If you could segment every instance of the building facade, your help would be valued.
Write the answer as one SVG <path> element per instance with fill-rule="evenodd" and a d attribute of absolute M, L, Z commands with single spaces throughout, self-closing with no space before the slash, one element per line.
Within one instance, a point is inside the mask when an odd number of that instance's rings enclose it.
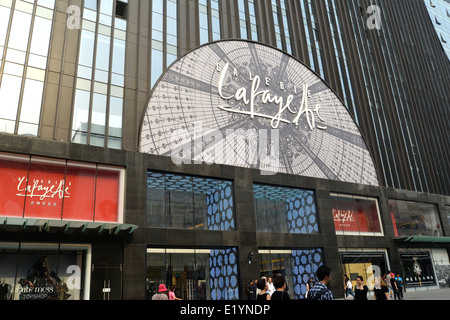
<path fill-rule="evenodd" d="M 362 276 L 371 289 L 377 277 L 391 271 L 402 275 L 407 290 L 434 289 L 450 286 L 449 238 L 450 234 L 450 94 L 450 67 L 443 39 L 435 30 L 427 8 L 431 1 L 301 0 L 60 0 L 0 0 L 0 286 L 0 299 L 44 300 L 55 299 L 149 299 L 161 283 L 174 287 L 178 296 L 186 300 L 225 300 L 246 299 L 249 280 L 279 274 L 285 276 L 292 299 L 304 299 L 307 281 L 323 263 L 334 272 L 330 287 L 337 298 L 344 296 L 343 276 Z M 449 2 L 439 1 L 447 16 L 438 17 L 448 24 Z"/>

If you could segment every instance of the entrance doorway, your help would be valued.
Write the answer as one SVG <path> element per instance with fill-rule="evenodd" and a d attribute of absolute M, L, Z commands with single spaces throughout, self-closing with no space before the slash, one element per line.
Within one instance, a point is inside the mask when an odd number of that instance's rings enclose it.
<path fill-rule="evenodd" d="M 94 266 L 92 272 L 91 295 L 91 300 L 121 300 L 122 296 L 122 269 L 120 265 L 116 267 L 98 267 Z"/>

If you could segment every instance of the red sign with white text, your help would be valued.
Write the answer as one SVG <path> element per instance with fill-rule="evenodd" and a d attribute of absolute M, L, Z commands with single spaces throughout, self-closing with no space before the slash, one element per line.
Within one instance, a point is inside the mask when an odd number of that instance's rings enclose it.
<path fill-rule="evenodd" d="M 381 232 L 381 227 L 378 215 L 378 212 L 375 199 L 344 198 L 342 197 L 335 198 L 331 197 L 333 207 L 332 212 L 336 231 L 351 232 Z"/>
<path fill-rule="evenodd" d="M 115 168 L 105 167 L 89 164 L 74 163 L 63 161 L 57 161 L 15 156 L 0 156 L 0 217 L 12 217 L 76 221 L 84 221 L 120 223 L 121 217 L 120 199 L 121 195 L 121 168 Z"/>

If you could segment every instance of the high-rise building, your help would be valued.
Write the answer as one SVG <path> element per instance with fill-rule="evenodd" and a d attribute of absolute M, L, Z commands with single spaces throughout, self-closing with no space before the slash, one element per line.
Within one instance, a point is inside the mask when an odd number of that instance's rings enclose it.
<path fill-rule="evenodd" d="M 361 274 L 371 291 L 378 278 L 391 271 L 402 275 L 407 290 L 444 288 L 450 285 L 450 127 L 449 2 L 436 0 L 151 0 L 0 0 L 0 286 L 0 299 L 43 300 L 151 299 L 161 283 L 174 288 L 177 296 L 185 300 L 226 300 L 247 299 L 247 283 L 262 276 L 284 275 L 292 300 L 305 298 L 307 282 L 324 263 L 334 271 L 330 287 L 336 298 L 344 298 L 343 275 L 354 281 Z"/>

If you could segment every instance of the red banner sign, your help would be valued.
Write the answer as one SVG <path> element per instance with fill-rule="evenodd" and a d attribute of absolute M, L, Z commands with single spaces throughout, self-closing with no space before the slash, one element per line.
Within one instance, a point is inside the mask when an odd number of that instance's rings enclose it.
<path fill-rule="evenodd" d="M 89 164 L 14 156 L 0 155 L 0 217 L 12 217 L 77 221 L 87 221 L 120 223 L 122 219 L 121 200 L 122 193 L 121 186 L 123 169 Z"/>

